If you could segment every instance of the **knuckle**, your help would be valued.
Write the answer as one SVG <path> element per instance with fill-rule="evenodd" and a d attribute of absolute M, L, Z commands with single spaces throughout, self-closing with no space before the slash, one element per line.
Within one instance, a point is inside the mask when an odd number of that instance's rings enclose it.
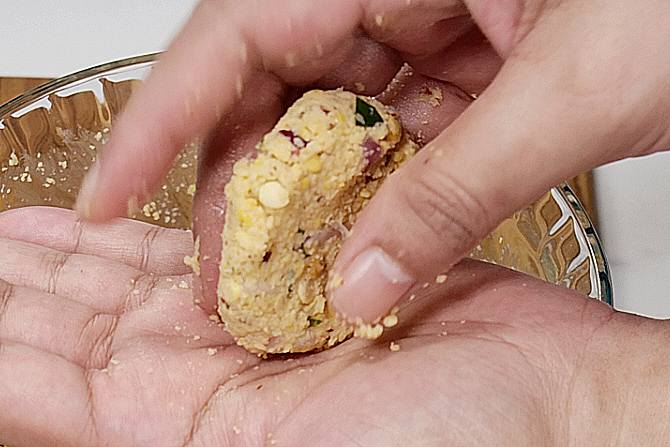
<path fill-rule="evenodd" d="M 78 253 L 80 249 L 84 232 L 85 223 L 81 220 L 77 220 L 74 225 L 73 232 L 73 240 L 71 253 Z"/>
<path fill-rule="evenodd" d="M 451 244 L 446 247 L 450 252 L 463 253 L 485 235 L 490 226 L 490 219 L 481 201 L 457 178 L 455 174 L 445 167 L 445 163 L 428 155 L 420 170 L 414 170 L 408 180 L 399 189 L 401 206 L 413 215 L 413 220 L 436 239 L 445 244 Z"/>
<path fill-rule="evenodd" d="M 148 270 L 151 256 L 156 240 L 162 236 L 166 230 L 165 228 L 158 226 L 151 226 L 144 234 L 138 246 L 138 262 L 137 269 L 144 272 Z"/>
<path fill-rule="evenodd" d="M 79 339 L 79 356 L 82 362 L 87 369 L 91 368 L 100 369 L 105 367 L 110 359 L 114 335 L 118 324 L 119 317 L 115 315 L 100 313 L 95 313 L 86 323 L 82 329 Z"/>
<path fill-rule="evenodd" d="M 141 308 L 149 299 L 157 286 L 159 281 L 159 277 L 152 274 L 143 273 L 133 280 L 133 286 L 127 295 L 122 308 L 119 312 L 126 312 L 135 310 Z"/>
<path fill-rule="evenodd" d="M 69 253 L 57 252 L 54 251 L 44 254 L 40 262 L 42 269 L 46 273 L 45 282 L 46 280 L 45 288 L 48 294 L 56 294 L 59 277 L 71 256 Z"/>
<path fill-rule="evenodd" d="M 13 285 L 0 279 L 0 323 L 2 322 L 3 316 L 10 300 L 14 293 L 14 289 Z"/>

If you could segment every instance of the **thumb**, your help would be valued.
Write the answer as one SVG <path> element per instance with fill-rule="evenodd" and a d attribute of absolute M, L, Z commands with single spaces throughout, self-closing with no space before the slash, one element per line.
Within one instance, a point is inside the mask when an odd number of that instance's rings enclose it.
<path fill-rule="evenodd" d="M 606 66 L 578 68 L 575 62 L 586 58 L 583 36 L 562 34 L 560 44 L 551 45 L 561 33 L 551 29 L 544 29 L 530 35 L 516 50 L 516 56 L 508 59 L 492 84 L 460 117 L 396 173 L 390 177 L 359 217 L 350 236 L 345 242 L 333 269 L 343 282 L 331 291 L 329 298 L 336 311 L 350 319 L 360 318 L 368 323 L 386 314 L 414 286 L 433 281 L 457 262 L 503 219 L 540 196 L 552 186 L 575 174 L 601 163 L 621 157 L 644 138 L 620 97 L 613 99 L 602 86 L 609 82 L 608 73 L 618 73 Z M 609 59 L 599 56 L 605 66 Z"/>

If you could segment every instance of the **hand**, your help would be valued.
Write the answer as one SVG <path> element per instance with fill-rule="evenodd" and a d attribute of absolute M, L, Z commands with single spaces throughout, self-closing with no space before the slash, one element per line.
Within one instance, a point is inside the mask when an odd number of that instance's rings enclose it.
<path fill-rule="evenodd" d="M 316 445 L 320 446 L 481 445 L 637 445 L 665 441 L 667 409 L 662 406 L 668 381 L 667 328 L 664 323 L 612 312 L 608 307 L 570 292 L 491 265 L 466 262 L 455 267 L 446 284 L 434 286 L 400 313 L 401 323 L 377 342 L 350 340 L 333 349 L 315 354 L 262 360 L 237 347 L 218 324 L 192 302 L 191 279 L 180 259 L 191 249 L 190 234 L 126 220 L 100 225 L 78 223 L 70 211 L 35 207 L 0 214 L 0 440 L 14 447 L 113 446 Z M 395 353 L 389 349 L 391 340 L 401 348 Z"/>
<path fill-rule="evenodd" d="M 473 98 L 462 90 L 478 94 L 499 68 L 501 60 L 476 28 L 460 1 L 446 1 L 444 7 L 421 7 L 421 15 L 410 13 L 405 21 L 405 5 L 392 15 L 385 4 L 369 5 L 363 13 L 356 0 L 335 2 L 319 1 L 242 2 L 204 1 L 195 12 L 190 22 L 165 55 L 151 77 L 130 102 L 115 126 L 103 160 L 91 172 L 77 201 L 80 214 L 92 220 L 103 220 L 126 213 L 129 204 L 143 201 L 161 178 L 183 143 L 195 135 L 207 136 L 200 159 L 198 189 L 194 206 L 194 232 L 200 237 L 202 257 L 209 260 L 202 263 L 203 302 L 209 310 L 215 303 L 225 206 L 223 190 L 235 161 L 253 150 L 260 137 L 269 130 L 284 111 L 307 87 L 335 88 L 344 86 L 350 90 L 372 95 L 382 92 L 407 58 L 419 71 L 403 70 L 393 91 L 386 94 L 385 101 L 399 110 L 405 128 L 417 139 L 429 141 L 466 108 Z M 428 87 L 439 88 L 444 98 L 435 106 L 418 97 Z M 359 22 L 369 36 L 354 31 Z M 378 17 L 391 22 L 377 25 Z"/>
<path fill-rule="evenodd" d="M 413 136 L 430 144 L 388 183 L 365 210 L 341 253 L 336 268 L 344 278 L 344 285 L 335 291 L 332 304 L 344 314 L 370 320 L 387 312 L 414 283 L 429 281 L 455 263 L 497 223 L 562 180 L 594 166 L 629 156 L 642 155 L 669 146 L 667 117 L 670 112 L 670 60 L 662 55 L 670 36 L 670 5 L 667 1 L 543 0 L 494 2 L 481 0 L 310 1 L 298 0 L 240 2 L 204 0 L 144 87 L 137 93 L 118 122 L 102 162 L 88 180 L 79 200 L 79 212 L 96 221 L 125 213 L 129 198 L 144 198 L 156 186 L 182 144 L 195 135 L 208 135 L 201 166 L 194 228 L 210 261 L 203 263 L 204 302 L 214 304 L 225 198 L 222 191 L 233 161 L 248 152 L 304 87 L 343 87 L 371 95 L 380 94 L 405 60 L 414 66 L 415 75 L 401 74 L 401 84 L 381 98 L 398 109 L 404 125 Z M 420 96 L 428 87 L 442 92 L 443 99 L 429 106 Z M 383 272 L 402 272 L 403 282 L 393 282 Z M 463 92 L 482 94 L 470 108 L 471 97 Z"/>

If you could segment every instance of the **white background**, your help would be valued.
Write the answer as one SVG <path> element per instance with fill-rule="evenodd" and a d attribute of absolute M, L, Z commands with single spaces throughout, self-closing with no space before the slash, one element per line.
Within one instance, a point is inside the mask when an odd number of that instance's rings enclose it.
<path fill-rule="evenodd" d="M 1 9 L 0 16 L 0 75 L 31 76 L 57 76 L 112 60 L 163 49 L 187 18 L 195 4 L 194 0 L 0 0 Z"/>
<path fill-rule="evenodd" d="M 53 77 L 115 59 L 163 49 L 188 16 L 195 4 L 195 0 L 26 0 L 17 1 L 3 0 L 0 18 L 0 76 L 26 76 Z M 596 190 L 601 221 L 600 230 L 612 268 L 615 286 L 615 297 L 618 308 L 656 316 L 670 317 L 670 295 L 667 284 L 670 276 L 670 153 L 641 160 L 628 161 L 599 169 L 596 174 Z"/>

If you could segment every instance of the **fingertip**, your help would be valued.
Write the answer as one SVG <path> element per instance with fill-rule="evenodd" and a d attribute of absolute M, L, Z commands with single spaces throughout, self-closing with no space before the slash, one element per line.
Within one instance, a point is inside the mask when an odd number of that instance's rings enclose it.
<path fill-rule="evenodd" d="M 155 173 L 143 174 L 148 171 L 138 164 L 134 157 L 130 157 L 110 141 L 105 148 L 106 156 L 103 163 L 101 158 L 91 166 L 83 181 L 73 208 L 78 218 L 86 221 L 101 223 L 116 217 L 131 217 L 139 211 L 139 205 L 150 199 L 148 184 L 160 181 L 160 175 Z M 147 178 L 156 178 L 151 181 Z M 140 173 L 136 173 L 139 168 Z"/>
<path fill-rule="evenodd" d="M 92 206 L 97 186 L 99 170 L 99 162 L 92 165 L 84 179 L 75 203 L 74 210 L 78 217 L 84 220 L 90 220 L 92 217 Z"/>
<path fill-rule="evenodd" d="M 370 247 L 355 257 L 349 265 L 345 266 L 341 273 L 334 273 L 335 278 L 329 291 L 329 299 L 336 312 L 350 321 L 361 320 L 366 323 L 371 323 L 388 314 L 414 284 L 416 279 L 396 260 L 379 247 Z"/>

